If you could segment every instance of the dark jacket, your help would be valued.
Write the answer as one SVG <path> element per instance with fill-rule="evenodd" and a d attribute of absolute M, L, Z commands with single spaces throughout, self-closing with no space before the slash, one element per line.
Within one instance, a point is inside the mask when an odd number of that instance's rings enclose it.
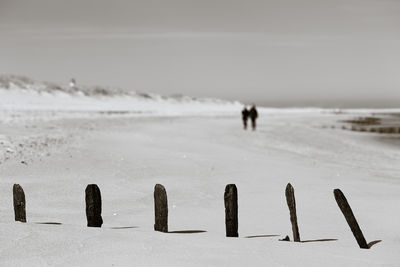
<path fill-rule="evenodd" d="M 242 118 L 243 120 L 247 120 L 249 116 L 249 110 L 248 112 L 247 108 L 244 108 L 242 111 Z"/>
<path fill-rule="evenodd" d="M 258 113 L 256 108 L 255 107 L 254 105 L 250 110 L 249 113 L 250 118 L 253 120 L 254 120 L 258 117 Z"/>

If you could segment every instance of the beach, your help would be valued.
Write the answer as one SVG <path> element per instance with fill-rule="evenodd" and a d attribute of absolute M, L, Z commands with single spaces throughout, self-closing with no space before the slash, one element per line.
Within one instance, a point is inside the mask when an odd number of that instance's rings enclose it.
<path fill-rule="evenodd" d="M 246 264 L 278 266 L 396 265 L 399 259 L 397 251 L 400 244 L 400 238 L 396 231 L 400 218 L 396 212 L 400 187 L 399 146 L 379 141 L 378 134 L 347 131 L 337 128 L 327 128 L 323 125 L 340 125 L 342 119 L 353 115 L 317 109 L 260 109 L 257 131 L 243 130 L 238 113 L 209 116 L 143 116 L 107 113 L 94 116 L 56 116 L 57 112 L 41 111 L 32 119 L 26 111 L 25 116 L 3 121 L 1 125 L 4 153 L 1 165 L 0 208 L 3 215 L 0 220 L 2 241 L 0 248 L 0 264 L 6 266 L 126 266 L 130 265 L 151 266 L 206 266 L 242 266 Z M 336 203 L 333 194 L 334 188 L 340 188 L 347 198 L 368 242 L 383 240 L 368 250 L 360 249 Z M 224 190 L 226 185 L 233 183 L 238 187 L 239 223 L 239 238 L 225 238 L 224 209 Z M 87 184 L 97 184 L 101 190 L 104 222 L 102 228 L 86 228 L 85 205 L 85 188 Z M 153 190 L 156 183 L 164 185 L 168 196 L 170 233 L 155 232 Z M 287 235 L 292 239 L 289 211 L 285 200 L 285 187 L 290 182 L 295 190 L 300 236 L 303 243 L 278 241 Z M 12 184 L 20 184 L 26 192 L 27 223 L 14 222 L 12 198 Z"/>

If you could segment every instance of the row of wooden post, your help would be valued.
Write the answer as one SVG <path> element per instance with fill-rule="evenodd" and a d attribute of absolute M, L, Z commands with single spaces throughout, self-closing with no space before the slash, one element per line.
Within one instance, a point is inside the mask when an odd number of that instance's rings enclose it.
<path fill-rule="evenodd" d="M 225 189 L 224 197 L 225 211 L 225 215 L 226 237 L 238 237 L 238 192 L 235 184 L 228 184 Z M 86 207 L 87 227 L 101 227 L 103 223 L 102 216 L 102 203 L 100 189 L 96 184 L 90 184 L 86 187 L 85 194 Z M 154 231 L 168 232 L 168 209 L 167 194 L 164 186 L 157 184 L 154 189 L 154 206 L 155 218 Z M 340 189 L 335 189 L 334 194 L 336 201 L 346 220 L 360 248 L 368 249 L 369 247 L 358 224 L 350 206 Z M 294 189 L 290 183 L 286 186 L 285 194 L 289 210 L 294 242 L 301 242 L 297 218 L 295 197 L 294 193 Z M 26 222 L 26 204 L 24 191 L 19 184 L 14 184 L 13 189 L 13 201 L 14 205 L 15 221 Z M 289 241 L 288 236 L 283 240 Z"/>

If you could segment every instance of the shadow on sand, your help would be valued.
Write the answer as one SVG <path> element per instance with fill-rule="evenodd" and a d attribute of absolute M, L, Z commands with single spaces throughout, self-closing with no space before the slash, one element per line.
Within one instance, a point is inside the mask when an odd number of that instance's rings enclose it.
<path fill-rule="evenodd" d="M 367 244 L 368 246 L 368 248 L 370 248 L 376 244 L 382 242 L 382 240 L 374 240 L 376 241 L 372 241 Z"/>
<path fill-rule="evenodd" d="M 137 226 L 125 226 L 121 227 L 110 227 L 110 229 L 120 230 L 123 229 L 129 229 L 140 228 Z"/>
<path fill-rule="evenodd" d="M 201 233 L 208 232 L 204 230 L 179 230 L 177 231 L 170 231 L 167 233 L 180 234 L 192 234 Z"/>
<path fill-rule="evenodd" d="M 56 222 L 35 222 L 35 224 L 51 225 L 62 225 L 62 223 Z"/>
<path fill-rule="evenodd" d="M 256 235 L 252 236 L 247 236 L 243 238 L 261 238 L 274 237 L 281 236 L 279 235 Z"/>
<path fill-rule="evenodd" d="M 318 242 L 327 242 L 332 241 L 336 241 L 339 239 L 317 239 L 313 240 L 305 240 L 301 241 L 301 243 L 305 243 Z"/>

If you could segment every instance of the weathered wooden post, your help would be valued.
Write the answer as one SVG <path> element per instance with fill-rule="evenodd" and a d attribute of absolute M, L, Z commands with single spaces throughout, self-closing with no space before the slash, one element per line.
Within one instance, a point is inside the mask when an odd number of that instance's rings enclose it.
<path fill-rule="evenodd" d="M 334 189 L 334 194 L 336 201 L 344 216 L 360 248 L 366 249 L 370 249 L 359 226 L 350 206 L 346 198 L 340 189 Z"/>
<path fill-rule="evenodd" d="M 13 187 L 13 202 L 15 217 L 15 221 L 26 222 L 26 207 L 25 196 L 23 188 L 18 184 L 14 184 Z"/>
<path fill-rule="evenodd" d="M 155 220 L 154 229 L 155 231 L 168 232 L 168 209 L 167 194 L 165 189 L 163 185 L 159 184 L 156 184 L 154 188 L 154 200 Z"/>
<path fill-rule="evenodd" d="M 225 189 L 224 197 L 225 209 L 225 217 L 226 233 L 226 237 L 237 237 L 239 236 L 238 231 L 238 203 L 237 188 L 235 184 L 228 184 Z"/>
<path fill-rule="evenodd" d="M 87 226 L 90 227 L 101 227 L 103 223 L 102 216 L 101 217 L 102 208 L 101 193 L 99 187 L 95 184 L 89 184 L 86 188 L 85 192 L 86 208 Z"/>
<path fill-rule="evenodd" d="M 287 204 L 290 212 L 290 220 L 292 225 L 293 239 L 296 242 L 300 242 L 300 236 L 298 226 L 296 210 L 296 205 L 294 193 L 294 189 L 290 183 L 288 183 L 285 192 Z"/>

